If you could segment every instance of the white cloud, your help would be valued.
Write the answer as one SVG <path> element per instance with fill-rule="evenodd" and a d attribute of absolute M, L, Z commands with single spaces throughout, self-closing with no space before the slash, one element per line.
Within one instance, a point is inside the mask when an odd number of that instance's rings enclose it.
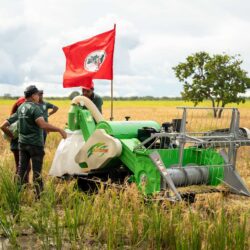
<path fill-rule="evenodd" d="M 175 78 L 172 68 L 185 59 L 189 54 L 203 50 L 213 53 L 220 53 L 225 52 L 232 55 L 240 53 L 244 62 L 243 66 L 245 70 L 250 71 L 250 35 L 248 31 L 250 22 L 249 10 L 250 2 L 243 0 L 239 1 L 227 0 L 192 0 L 188 1 L 184 0 L 173 1 L 167 0 L 150 1 L 146 0 L 130 0 L 124 1 L 106 0 L 102 1 L 98 0 L 56 0 L 52 1 L 48 0 L 39 1 L 25 0 L 2 0 L 0 12 L 0 85 L 1 91 L 9 92 L 15 95 L 23 92 L 23 88 L 28 84 L 36 82 L 39 86 L 45 90 L 45 95 L 66 95 L 75 89 L 62 89 L 62 77 L 65 65 L 65 58 L 62 51 L 62 47 L 87 38 L 113 28 L 115 22 L 117 26 L 117 34 L 115 47 L 114 84 L 114 94 L 118 96 L 140 95 L 169 96 L 179 96 L 183 86 Z M 96 91 L 103 95 L 110 95 L 110 82 L 96 80 Z"/>

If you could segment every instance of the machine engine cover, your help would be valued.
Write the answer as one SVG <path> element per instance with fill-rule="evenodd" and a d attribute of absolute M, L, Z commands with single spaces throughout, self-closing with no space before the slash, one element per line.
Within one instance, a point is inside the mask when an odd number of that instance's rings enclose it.
<path fill-rule="evenodd" d="M 107 165 L 108 162 L 112 159 L 121 155 L 122 150 L 122 146 L 121 141 L 107 134 L 104 129 L 96 129 L 95 131 L 79 151 L 75 157 L 75 161 L 82 167 L 87 167 L 86 171 L 97 169 L 101 168 Z"/>

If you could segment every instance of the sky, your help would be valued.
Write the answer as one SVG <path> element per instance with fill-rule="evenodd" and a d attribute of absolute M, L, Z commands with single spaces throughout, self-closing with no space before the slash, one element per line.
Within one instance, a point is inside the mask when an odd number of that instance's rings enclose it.
<path fill-rule="evenodd" d="M 200 51 L 205 51 L 211 54 L 224 53 L 232 55 L 240 54 L 243 61 L 242 68 L 250 73 L 250 1 L 246 0 L 154 0 L 24 0 L 1 0 L 0 19 L 0 96 L 8 92 L 13 96 L 21 96 L 26 86 L 33 84 L 44 90 L 45 96 L 67 96 L 73 91 L 79 91 L 81 88 L 63 88 L 62 81 L 66 62 L 62 47 L 88 38 L 112 29 L 116 23 L 116 37 L 114 59 L 114 96 L 153 96 L 157 97 L 166 96 L 173 97 L 180 96 L 184 85 L 177 80 L 172 68 L 185 60 L 187 56 Z M 110 81 L 104 80 L 95 80 L 95 91 L 102 96 L 110 96 Z"/>

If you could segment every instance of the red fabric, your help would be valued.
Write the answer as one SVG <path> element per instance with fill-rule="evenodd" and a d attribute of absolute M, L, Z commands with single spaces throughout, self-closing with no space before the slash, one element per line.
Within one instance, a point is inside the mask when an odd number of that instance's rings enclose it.
<path fill-rule="evenodd" d="M 26 97 L 20 97 L 17 101 L 17 106 L 19 106 L 23 103 L 24 103 L 26 99 L 24 98 Z"/>
<path fill-rule="evenodd" d="M 90 81 L 88 81 L 84 82 L 84 86 L 81 87 L 84 89 L 89 90 L 94 89 L 94 84 L 92 80 Z"/>
<path fill-rule="evenodd" d="M 64 47 L 63 49 L 66 59 L 66 69 L 64 73 L 63 80 L 63 87 L 65 88 L 69 87 L 88 86 L 93 79 L 113 79 L 113 59 L 115 36 L 115 26 L 114 29 L 68 46 Z"/>
<path fill-rule="evenodd" d="M 11 115 L 15 113 L 20 105 L 25 102 L 26 99 L 24 97 L 20 97 L 13 105 L 11 111 Z"/>

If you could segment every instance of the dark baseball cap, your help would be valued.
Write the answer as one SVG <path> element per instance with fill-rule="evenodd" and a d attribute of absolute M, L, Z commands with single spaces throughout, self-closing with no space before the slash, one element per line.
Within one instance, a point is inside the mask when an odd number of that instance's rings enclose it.
<path fill-rule="evenodd" d="M 29 86 L 25 89 L 24 94 L 25 98 L 31 97 L 33 94 L 39 93 L 39 91 L 35 85 L 31 85 Z"/>

